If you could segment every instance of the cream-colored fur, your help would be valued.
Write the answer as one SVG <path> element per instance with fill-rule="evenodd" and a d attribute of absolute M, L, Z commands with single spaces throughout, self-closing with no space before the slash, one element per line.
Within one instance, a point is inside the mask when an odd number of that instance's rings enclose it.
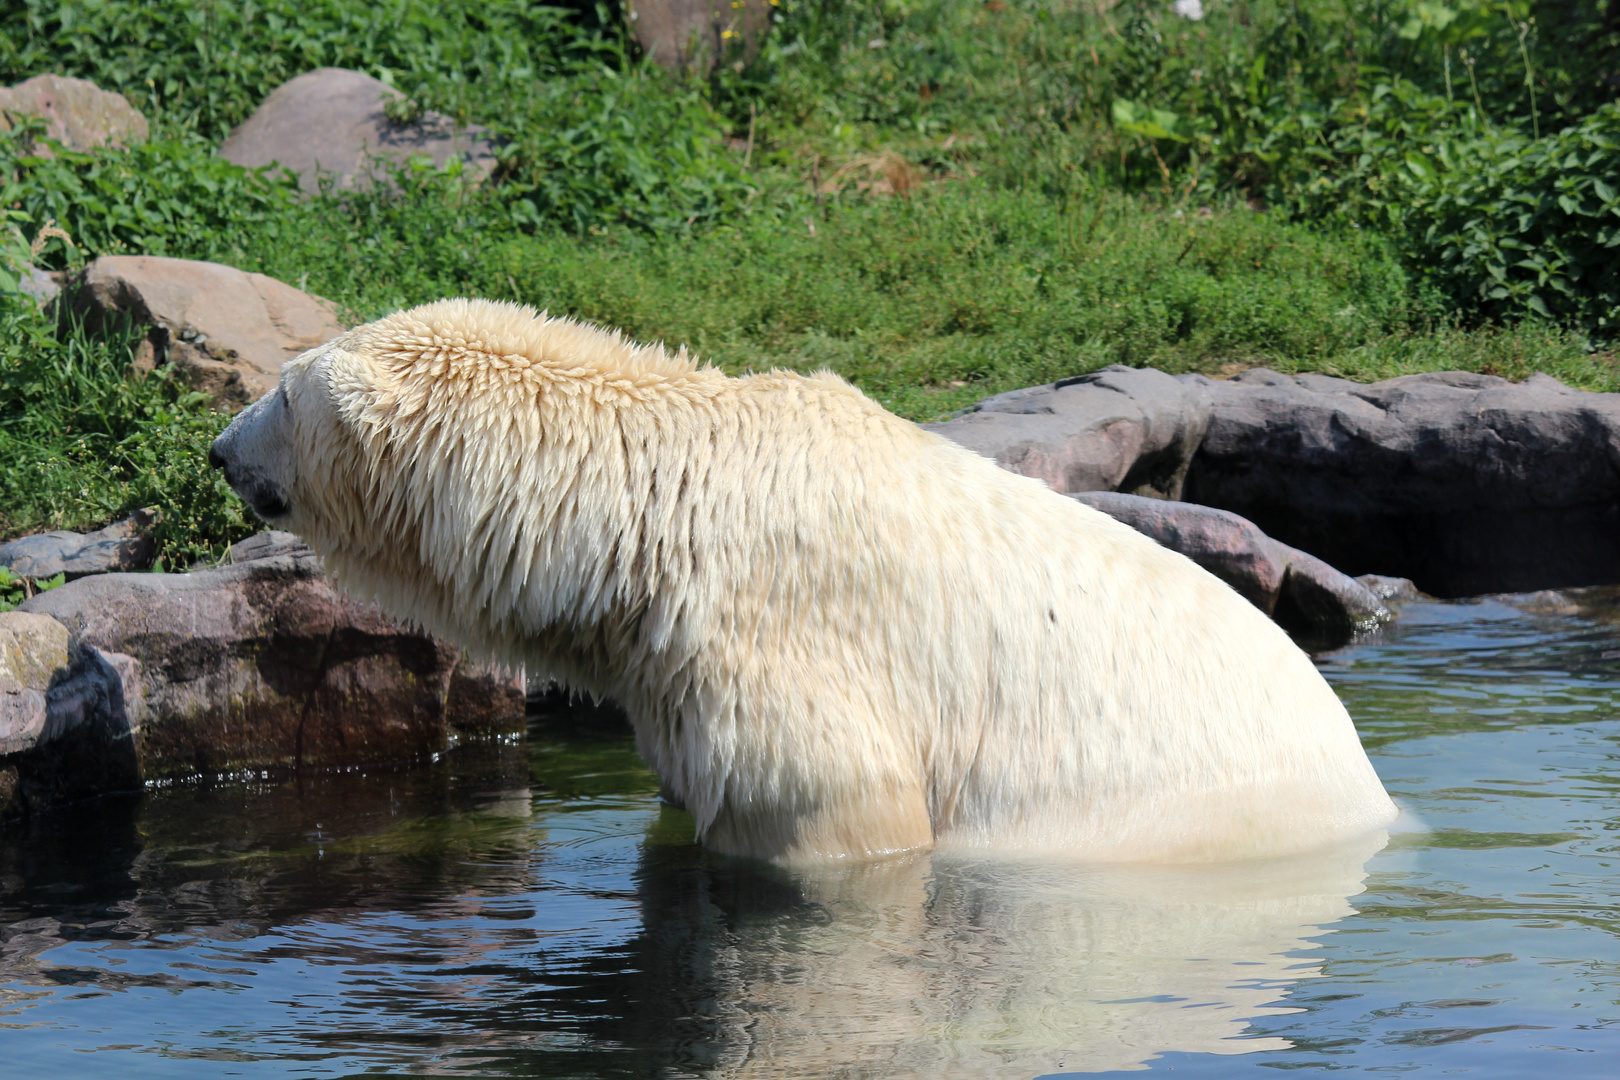
<path fill-rule="evenodd" d="M 625 706 L 647 762 L 691 813 L 706 844 L 728 852 L 787 860 L 862 858 L 926 846 L 1047 850 L 1098 860 L 1219 859 L 1301 850 L 1377 828 L 1396 816 L 1342 707 L 1305 655 L 1265 616 L 1195 564 L 1112 520 L 891 415 L 834 375 L 775 372 L 738 378 L 579 323 L 507 304 L 455 299 L 412 309 L 356 329 L 285 366 L 280 390 L 241 415 L 215 447 L 239 491 L 275 494 L 276 524 L 303 534 L 347 588 L 434 632 Z"/>

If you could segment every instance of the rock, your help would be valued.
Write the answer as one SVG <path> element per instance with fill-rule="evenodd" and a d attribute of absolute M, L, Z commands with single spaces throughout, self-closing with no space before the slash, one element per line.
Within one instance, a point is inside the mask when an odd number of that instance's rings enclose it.
<path fill-rule="evenodd" d="M 23 268 L 19 276 L 19 287 L 23 293 L 32 297 L 40 308 L 47 308 L 55 302 L 61 291 L 60 275 L 30 265 Z"/>
<path fill-rule="evenodd" d="M 1385 601 L 1393 600 L 1400 601 L 1418 599 L 1424 596 L 1409 579 L 1373 574 L 1359 575 L 1355 580 L 1380 600 Z"/>
<path fill-rule="evenodd" d="M 160 520 L 158 513 L 151 508 L 138 511 L 127 518 L 90 534 L 59 531 L 28 536 L 0 545 L 0 563 L 19 576 L 37 580 L 64 573 L 69 580 L 92 574 L 143 569 L 151 565 L 157 546 L 151 534 L 152 527 Z"/>
<path fill-rule="evenodd" d="M 1565 617 L 1569 616 L 1590 617 L 1591 612 L 1579 596 L 1570 594 L 1560 590 L 1539 590 L 1530 593 L 1510 594 L 1500 594 L 1490 598 L 1528 614 L 1545 617 Z"/>
<path fill-rule="evenodd" d="M 1162 545 L 1184 555 L 1225 582 L 1268 615 L 1273 614 L 1288 566 L 1282 551 L 1253 524 L 1235 514 L 1207 507 L 1114 492 L 1074 493 L 1071 497 L 1104 513 L 1155 539 Z"/>
<path fill-rule="evenodd" d="M 65 627 L 49 616 L 13 611 L 0 613 L 0 681 L 42 691 L 47 689 L 56 673 L 67 668 L 70 664 L 71 638 Z M 0 733 L 0 746 L 8 737 Z"/>
<path fill-rule="evenodd" d="M 466 662 L 454 648 L 386 621 L 376 609 L 335 591 L 313 554 L 273 555 L 222 568 L 183 574 L 109 574 L 81 579 L 28 600 L 21 610 L 55 617 L 82 643 L 106 653 L 127 655 L 125 704 L 140 774 L 147 779 L 254 770 L 341 767 L 401 762 L 445 750 L 461 734 L 523 730 L 523 680 Z"/>
<path fill-rule="evenodd" d="M 42 118 L 46 124 L 45 134 L 71 150 L 90 150 L 104 145 L 125 146 L 144 142 L 148 136 L 148 122 L 121 94 L 105 91 L 88 81 L 51 74 L 42 74 L 0 91 L 0 131 L 12 129 L 19 118 Z"/>
<path fill-rule="evenodd" d="M 75 641 L 61 623 L 46 615 L 16 611 L 0 614 L 0 820 L 61 802 L 138 787 L 128 717 L 124 709 L 124 676 L 116 660 Z"/>
<path fill-rule="evenodd" d="M 1112 492 L 1073 493 L 1073 498 L 1115 518 L 1187 557 L 1225 582 L 1286 629 L 1316 645 L 1337 644 L 1360 632 L 1371 630 L 1393 617 L 1375 593 L 1309 554 L 1277 542 L 1241 516 L 1209 507 Z"/>
<path fill-rule="evenodd" d="M 430 111 L 407 123 L 395 123 L 386 116 L 385 105 L 404 96 L 368 74 L 337 68 L 321 68 L 295 77 L 272 92 L 256 111 L 226 139 L 219 152 L 225 159 L 250 168 L 278 164 L 296 173 L 305 192 L 318 192 L 321 173 L 331 174 L 337 190 L 365 189 L 372 184 L 371 161 L 402 163 L 425 155 L 439 168 L 452 158 L 460 158 L 468 175 L 485 178 L 497 164 L 486 128 L 459 125 L 444 115 Z"/>
<path fill-rule="evenodd" d="M 955 420 L 924 426 L 1064 492 L 1114 490 L 1185 500 L 1231 511 L 1250 520 L 1270 536 L 1348 572 L 1405 577 L 1424 593 L 1448 597 L 1620 583 L 1620 395 L 1576 391 L 1541 373 L 1518 385 L 1492 376 L 1450 372 L 1408 376 L 1365 385 L 1320 375 L 1287 376 L 1260 368 L 1226 381 L 1112 367 L 1098 373 L 989 398 Z"/>
<path fill-rule="evenodd" d="M 218 407 L 239 408 L 277 386 L 282 363 L 344 332 L 332 304 L 267 276 L 214 263 L 153 256 L 102 256 L 89 265 L 74 286 L 72 305 L 93 332 L 116 325 L 126 318 L 151 328 L 137 362 L 145 367 L 171 365 L 189 384 L 211 396 Z"/>
<path fill-rule="evenodd" d="M 1182 381 L 1159 371 L 1112 366 L 1101 371 L 986 399 L 955 419 L 922 426 L 991 458 L 1010 471 L 1045 480 L 1056 492 L 1117 491 L 1179 499 L 1189 463 L 1204 437 L 1209 410 L 1203 386 Z"/>
<path fill-rule="evenodd" d="M 718 64 L 730 60 L 746 63 L 754 57 L 771 23 L 772 0 L 745 0 L 718 5 L 705 0 L 635 0 L 624 5 L 626 21 L 642 52 L 664 67 L 678 74 L 710 74 Z"/>
<path fill-rule="evenodd" d="M 1351 572 L 1406 576 L 1426 593 L 1448 597 L 1620 582 L 1620 394 L 1582 393 L 1540 373 L 1518 385 L 1492 376 L 1453 372 L 1408 376 L 1368 385 L 1315 375 L 1292 377 L 1257 368 L 1225 383 L 1194 376 L 1183 379 L 1202 388 L 1210 403 L 1209 427 L 1187 474 L 1185 498 L 1247 516 L 1269 534 Z"/>
<path fill-rule="evenodd" d="M 302 555 L 311 553 L 307 544 L 299 537 L 292 533 L 276 530 L 265 530 L 233 545 L 230 550 L 230 561 L 235 565 L 283 555 Z"/>

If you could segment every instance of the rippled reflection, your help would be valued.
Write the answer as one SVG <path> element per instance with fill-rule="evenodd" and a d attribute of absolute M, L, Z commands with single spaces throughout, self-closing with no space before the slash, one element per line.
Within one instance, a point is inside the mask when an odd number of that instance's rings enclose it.
<path fill-rule="evenodd" d="M 544 717 L 531 746 L 467 746 L 430 771 L 171 790 L 58 815 L 0 840 L 0 1039 L 7 1073 L 184 1077 L 389 1074 L 566 1077 L 1002 1077 L 1144 1068 L 1220 1080 L 1296 1068 L 1606 1077 L 1620 1050 L 1620 625 L 1612 590 L 1574 596 L 1409 606 L 1394 632 L 1323 659 L 1390 787 L 1430 828 L 1311 858 L 1199 869 L 1103 868 L 924 857 L 804 875 L 705 854 L 692 844 L 689 818 L 658 806 L 655 785 L 612 720 L 580 711 Z"/>
<path fill-rule="evenodd" d="M 1167 1050 L 1233 1054 L 1286 1047 L 1284 1039 L 1241 1039 L 1252 1017 L 1294 1011 L 1277 1005 L 1295 981 L 1320 975 L 1319 962 L 1288 951 L 1311 948 L 1307 937 L 1352 912 L 1347 897 L 1361 891 L 1365 860 L 1385 843 L 1382 834 L 1359 845 L 1307 858 L 1200 869 L 1110 869 L 918 858 L 766 880 L 755 870 L 670 877 L 651 872 L 643 902 L 649 983 L 703 1008 L 670 1010 L 686 1044 L 710 1047 L 704 1063 L 724 1076 L 1028 1077 L 1043 1072 L 1127 1068 Z"/>

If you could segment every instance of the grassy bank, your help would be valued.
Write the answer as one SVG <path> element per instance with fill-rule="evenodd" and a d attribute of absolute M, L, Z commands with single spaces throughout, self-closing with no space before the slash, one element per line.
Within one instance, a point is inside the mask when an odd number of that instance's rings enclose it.
<path fill-rule="evenodd" d="M 788 0 L 758 60 L 685 84 L 638 60 L 613 6 L 270 0 L 139 5 L 126 0 L 23 0 L 0 9 L 0 82 L 54 70 L 125 92 L 153 121 L 153 140 L 134 149 L 38 155 L 37 132 L 0 133 L 0 199 L 10 227 L 0 262 L 70 269 L 103 252 L 218 259 L 332 297 L 355 321 L 449 294 L 513 299 L 688 347 L 729 370 L 833 368 L 904 416 L 928 420 L 991 393 L 1120 363 L 1221 375 L 1254 365 L 1367 379 L 1452 367 L 1518 378 L 1542 370 L 1586 389 L 1620 389 L 1611 352 L 1620 311 L 1620 112 L 1608 99 L 1620 40 L 1606 0 L 1596 3 L 1209 0 L 1203 20 L 1182 19 L 1161 3 Z M 1 532 L 96 525 L 140 504 L 166 507 L 164 550 L 171 564 L 208 555 L 252 526 L 201 461 L 220 419 L 163 377 L 129 377 L 127 346 L 49 324 L 0 277 Z M 225 164 L 212 149 L 278 83 L 323 64 L 358 67 L 397 85 L 418 104 L 488 125 L 502 141 L 497 179 L 479 189 L 427 169 L 406 170 L 392 192 L 302 199 L 288 178 Z"/>

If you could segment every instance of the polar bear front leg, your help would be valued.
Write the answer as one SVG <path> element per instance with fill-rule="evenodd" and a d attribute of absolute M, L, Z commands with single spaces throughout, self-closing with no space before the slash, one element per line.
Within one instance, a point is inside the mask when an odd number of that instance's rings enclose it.
<path fill-rule="evenodd" d="M 877 860 L 903 852 L 931 849 L 935 838 L 921 785 L 886 784 L 858 790 L 841 798 L 822 798 L 809 808 L 770 807 L 757 805 L 724 805 L 700 837 L 705 846 L 727 854 L 765 859 L 785 865 Z"/>

